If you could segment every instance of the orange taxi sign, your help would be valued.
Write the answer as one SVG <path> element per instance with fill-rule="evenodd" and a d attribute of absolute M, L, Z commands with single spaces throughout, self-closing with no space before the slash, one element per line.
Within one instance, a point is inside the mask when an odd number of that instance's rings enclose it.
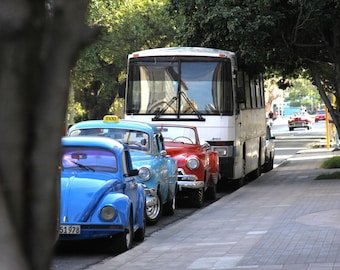
<path fill-rule="evenodd" d="M 119 122 L 119 117 L 115 115 L 105 115 L 103 118 L 103 122 Z"/>

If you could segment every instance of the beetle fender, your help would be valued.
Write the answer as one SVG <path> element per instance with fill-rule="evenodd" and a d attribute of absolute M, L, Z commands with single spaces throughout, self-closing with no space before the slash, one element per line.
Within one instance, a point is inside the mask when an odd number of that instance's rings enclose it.
<path fill-rule="evenodd" d="M 138 184 L 138 201 L 137 208 L 138 208 L 136 212 L 135 221 L 134 223 L 136 224 L 137 223 L 139 228 L 142 228 L 144 225 L 144 220 L 145 210 L 144 212 L 146 196 L 145 193 L 143 186 L 140 184 Z"/>
<path fill-rule="evenodd" d="M 116 219 L 118 219 L 120 223 L 124 225 L 124 228 L 128 226 L 131 203 L 129 197 L 124 194 L 116 193 L 112 194 L 108 194 L 103 200 L 100 205 L 99 210 L 104 206 L 106 205 L 110 205 L 114 207 L 116 209 L 117 213 Z"/>

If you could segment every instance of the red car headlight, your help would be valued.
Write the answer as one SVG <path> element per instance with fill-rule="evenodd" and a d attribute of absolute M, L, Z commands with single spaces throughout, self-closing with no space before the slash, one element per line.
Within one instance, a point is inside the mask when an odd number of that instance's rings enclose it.
<path fill-rule="evenodd" d="M 186 165 L 189 169 L 194 170 L 199 168 L 199 162 L 197 158 L 188 158 L 186 161 Z"/>

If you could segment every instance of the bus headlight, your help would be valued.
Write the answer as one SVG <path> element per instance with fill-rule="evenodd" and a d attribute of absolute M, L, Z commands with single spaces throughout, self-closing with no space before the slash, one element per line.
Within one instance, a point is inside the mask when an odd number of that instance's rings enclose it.
<path fill-rule="evenodd" d="M 228 156 L 228 150 L 227 148 L 219 147 L 217 149 L 217 147 L 213 150 L 217 152 L 219 156 Z"/>
<path fill-rule="evenodd" d="M 138 175 L 142 181 L 146 181 L 151 179 L 152 173 L 151 169 L 148 167 L 142 167 L 138 169 L 140 170 L 139 171 Z"/>
<path fill-rule="evenodd" d="M 199 166 L 199 162 L 197 158 L 189 158 L 186 160 L 186 164 L 189 169 L 194 170 L 198 168 Z"/>
<path fill-rule="evenodd" d="M 100 214 L 101 218 L 106 221 L 109 221 L 114 219 L 116 214 L 116 213 L 115 209 L 111 206 L 105 206 L 101 209 Z"/>

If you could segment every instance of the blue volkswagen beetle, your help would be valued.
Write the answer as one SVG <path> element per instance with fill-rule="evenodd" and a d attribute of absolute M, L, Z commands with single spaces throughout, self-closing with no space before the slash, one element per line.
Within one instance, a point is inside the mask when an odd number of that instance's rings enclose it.
<path fill-rule="evenodd" d="M 175 197 L 177 189 L 177 165 L 175 160 L 167 155 L 164 144 L 162 135 L 158 128 L 151 124 L 136 121 L 122 120 L 113 115 L 107 115 L 101 120 L 92 120 L 80 122 L 72 126 L 68 131 L 68 136 L 97 136 L 108 137 L 120 141 L 128 146 L 131 156 L 134 169 L 138 169 L 139 173 L 137 178 L 138 182 L 143 184 L 145 188 L 146 198 L 146 222 L 151 225 L 157 223 L 162 214 L 173 215 L 175 210 Z"/>
<path fill-rule="evenodd" d="M 110 247 L 114 251 L 122 252 L 131 248 L 133 240 L 138 241 L 143 241 L 145 232 L 145 194 L 143 186 L 137 182 L 136 177 L 138 171 L 133 169 L 129 151 L 124 145 L 115 140 L 97 137 L 62 137 L 61 193 L 59 241 L 109 238 Z"/>

